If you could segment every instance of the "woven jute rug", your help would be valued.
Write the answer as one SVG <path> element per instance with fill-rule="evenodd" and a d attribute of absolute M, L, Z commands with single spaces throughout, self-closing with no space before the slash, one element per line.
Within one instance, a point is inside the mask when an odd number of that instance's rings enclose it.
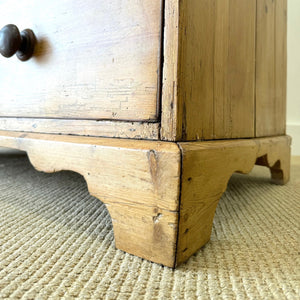
<path fill-rule="evenodd" d="M 0 299 L 177 299 L 299 299 L 299 275 L 300 160 L 295 160 L 292 169 L 292 181 L 285 186 L 270 185 L 268 168 L 256 167 L 250 175 L 234 175 L 231 179 L 228 189 L 222 198 L 216 212 L 211 241 L 185 264 L 174 270 L 149 262 L 115 249 L 111 220 L 107 210 L 101 202 L 88 194 L 86 183 L 80 175 L 70 172 L 62 172 L 54 174 L 46 174 L 35 171 L 25 156 L 8 156 L 0 155 Z"/>

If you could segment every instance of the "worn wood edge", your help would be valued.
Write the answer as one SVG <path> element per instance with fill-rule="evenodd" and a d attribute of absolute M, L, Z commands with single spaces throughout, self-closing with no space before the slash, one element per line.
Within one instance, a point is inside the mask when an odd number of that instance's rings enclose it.
<path fill-rule="evenodd" d="M 65 119 L 17 118 L 0 118 L 0 130 L 19 131 L 39 133 L 60 134 L 66 135 L 70 134 L 72 135 L 95 136 L 100 137 L 123 138 L 159 140 L 159 135 L 160 123 L 142 122 L 112 121 L 81 120 Z"/>
<path fill-rule="evenodd" d="M 275 67 L 275 77 L 276 97 L 280 99 L 275 100 L 278 104 L 277 110 L 281 112 L 280 120 L 277 124 L 277 129 L 278 135 L 286 135 L 287 111 L 287 24 L 287 4 L 287 0 L 281 0 L 276 2 L 276 9 L 275 30 L 276 34 Z"/>
<path fill-rule="evenodd" d="M 0 146 L 26 151 L 30 161 L 37 170 L 47 172 L 55 172 L 63 170 L 69 170 L 79 173 L 85 178 L 90 193 L 105 203 L 112 219 L 114 231 L 116 247 L 127 252 L 166 266 L 174 267 L 175 263 L 178 222 L 180 175 L 180 164 L 181 156 L 180 151 L 176 143 L 172 143 L 156 141 L 146 141 L 70 136 L 16 132 L 0 131 Z"/>
<path fill-rule="evenodd" d="M 182 153 L 182 168 L 179 222 L 179 227 L 177 245 L 176 265 L 183 263 L 192 255 L 209 241 L 210 237 L 216 208 L 221 197 L 225 191 L 229 180 L 234 172 L 249 173 L 256 163 L 270 168 L 272 181 L 277 184 L 284 184 L 289 181 L 290 169 L 290 162 L 291 140 L 289 136 L 226 141 L 198 142 L 178 143 Z"/>
<path fill-rule="evenodd" d="M 180 0 L 165 0 L 164 27 L 164 38 L 162 74 L 162 89 L 161 112 L 161 126 L 160 135 L 162 140 L 172 141 L 181 140 L 182 131 L 181 118 L 182 116 L 182 105 L 178 96 L 179 57 L 180 33 L 179 15 L 180 9 Z"/>

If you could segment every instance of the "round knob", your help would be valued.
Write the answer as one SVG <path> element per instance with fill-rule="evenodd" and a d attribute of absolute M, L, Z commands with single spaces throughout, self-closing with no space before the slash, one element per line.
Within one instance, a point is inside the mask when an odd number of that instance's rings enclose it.
<path fill-rule="evenodd" d="M 18 58 L 22 61 L 26 61 L 33 55 L 34 49 L 36 42 L 36 38 L 32 30 L 28 29 L 23 30 L 20 34 L 19 29 L 14 24 L 10 24 L 3 27 L 0 31 L 0 52 L 3 56 L 8 58 L 12 56 L 16 53 Z"/>

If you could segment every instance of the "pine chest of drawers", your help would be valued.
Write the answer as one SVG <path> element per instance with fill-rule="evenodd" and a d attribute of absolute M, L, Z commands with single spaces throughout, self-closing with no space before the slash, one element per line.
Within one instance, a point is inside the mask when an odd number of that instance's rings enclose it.
<path fill-rule="evenodd" d="M 289 180 L 290 139 L 285 133 L 286 81 L 286 0 L 112 0 L 108 1 L 76 0 L 56 0 L 45 2 L 30 0 L 22 4 L 15 0 L 3 0 L 0 5 L 1 12 L 0 53 L 10 59 L 2 57 L 0 63 L 0 145 L 26 151 L 32 164 L 39 170 L 47 172 L 71 170 L 82 174 L 87 182 L 90 193 L 105 203 L 113 220 L 116 247 L 149 260 L 172 267 L 182 263 L 209 240 L 215 209 L 231 175 L 236 171 L 249 173 L 255 163 L 269 167 L 275 183 L 283 184 Z"/>

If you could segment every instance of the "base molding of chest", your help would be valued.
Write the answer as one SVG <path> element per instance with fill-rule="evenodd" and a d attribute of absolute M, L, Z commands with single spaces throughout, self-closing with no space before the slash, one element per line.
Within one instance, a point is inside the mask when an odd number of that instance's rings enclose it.
<path fill-rule="evenodd" d="M 184 262 L 210 239 L 215 210 L 233 172 L 249 173 L 255 164 L 262 165 L 270 168 L 272 181 L 277 184 L 284 184 L 289 180 L 290 154 L 291 139 L 287 136 L 283 136 L 253 139 L 229 140 L 206 142 L 185 142 L 181 143 L 124 139 L 84 137 L 4 131 L 0 131 L 0 146 L 26 151 L 33 166 L 39 171 L 50 172 L 69 170 L 80 173 L 85 178 L 90 193 L 105 203 L 112 218 L 116 247 L 127 252 L 169 267 L 174 267 Z"/>

